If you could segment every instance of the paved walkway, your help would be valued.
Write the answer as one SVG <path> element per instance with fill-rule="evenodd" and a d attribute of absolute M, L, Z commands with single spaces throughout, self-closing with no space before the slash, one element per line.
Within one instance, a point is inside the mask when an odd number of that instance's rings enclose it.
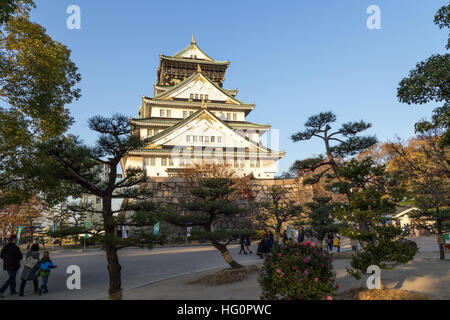
<path fill-rule="evenodd" d="M 439 256 L 436 237 L 419 237 L 411 239 L 417 242 L 420 250 L 413 261 L 407 264 L 399 266 L 392 271 L 382 270 L 382 276 L 383 282 L 386 287 L 422 293 L 433 299 L 438 299 L 450 300 L 450 252 L 446 253 L 448 258 L 444 261 L 439 260 Z M 212 270 L 176 277 L 130 290 L 124 291 L 124 299 L 137 300 L 162 300 L 171 299 L 194 300 L 259 300 L 261 289 L 257 280 L 257 273 L 253 274 L 246 279 L 237 283 L 218 286 L 209 286 L 201 284 L 187 284 L 188 281 L 222 270 L 217 268 Z M 346 272 L 346 268 L 349 264 L 349 259 L 344 260 L 337 260 L 333 262 L 337 277 L 337 281 L 341 287 L 337 293 L 359 287 L 366 287 L 367 276 L 363 276 L 362 280 L 357 281 Z M 262 265 L 262 260 L 250 264 Z"/>

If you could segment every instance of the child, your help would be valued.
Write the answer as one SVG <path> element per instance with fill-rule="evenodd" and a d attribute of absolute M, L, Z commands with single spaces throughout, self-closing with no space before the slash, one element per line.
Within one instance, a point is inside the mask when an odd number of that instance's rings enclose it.
<path fill-rule="evenodd" d="M 43 281 L 38 293 L 41 295 L 43 291 L 43 293 L 47 293 L 48 291 L 47 285 L 48 281 L 48 278 L 50 274 L 50 269 L 56 268 L 57 266 L 53 264 L 53 263 L 50 259 L 48 251 L 44 251 L 43 256 L 43 257 L 40 262 L 40 276 L 42 277 Z"/>
<path fill-rule="evenodd" d="M 334 239 L 334 241 L 333 246 L 337 248 L 337 252 L 340 252 L 340 237 L 338 234 Z"/>

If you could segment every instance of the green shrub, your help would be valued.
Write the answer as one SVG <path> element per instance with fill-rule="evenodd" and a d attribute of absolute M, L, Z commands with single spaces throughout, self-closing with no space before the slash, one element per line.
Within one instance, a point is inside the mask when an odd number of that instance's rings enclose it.
<path fill-rule="evenodd" d="M 330 254 L 321 251 L 314 242 L 307 241 L 300 244 L 295 242 L 289 243 L 285 246 L 275 246 L 270 253 L 266 256 L 264 265 L 260 272 L 258 280 L 262 288 L 261 300 L 319 300 L 326 299 L 330 300 L 338 287 L 336 283 L 336 276 L 332 264 L 332 259 Z"/>

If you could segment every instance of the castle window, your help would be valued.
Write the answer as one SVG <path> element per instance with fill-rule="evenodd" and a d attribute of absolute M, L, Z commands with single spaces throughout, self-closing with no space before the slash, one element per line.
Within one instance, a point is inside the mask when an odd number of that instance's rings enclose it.
<path fill-rule="evenodd" d="M 190 110 L 189 115 L 192 115 L 194 112 L 195 111 L 191 111 Z"/>
<path fill-rule="evenodd" d="M 188 134 L 186 137 L 186 142 L 190 142 L 190 137 Z"/>
<path fill-rule="evenodd" d="M 160 117 L 165 117 L 165 110 L 164 109 L 160 109 Z"/>
<path fill-rule="evenodd" d="M 165 157 L 161 158 L 161 166 L 167 166 L 167 159 L 168 158 Z"/>
<path fill-rule="evenodd" d="M 203 94 L 200 94 L 200 100 L 203 100 Z"/>
<path fill-rule="evenodd" d="M 215 141 L 215 136 L 211 136 L 211 143 L 214 143 Z"/>
<path fill-rule="evenodd" d="M 210 99 L 208 98 L 208 94 L 205 94 L 205 100 L 206 100 Z"/>
<path fill-rule="evenodd" d="M 183 118 L 186 118 L 188 115 L 188 111 L 183 111 Z"/>
<path fill-rule="evenodd" d="M 231 120 L 231 113 L 227 113 L 226 118 L 228 119 L 226 120 Z"/>
<path fill-rule="evenodd" d="M 236 121 L 237 119 L 237 114 L 235 113 L 233 113 L 233 120 Z"/>
<path fill-rule="evenodd" d="M 199 95 L 197 94 L 195 94 L 195 99 L 198 100 L 199 99 Z"/>
<path fill-rule="evenodd" d="M 197 142 L 198 138 L 197 140 L 197 136 L 193 136 L 193 142 Z"/>
<path fill-rule="evenodd" d="M 209 136 L 205 136 L 204 139 L 205 137 L 205 143 L 209 143 L 210 141 L 209 137 L 210 138 Z"/>
<path fill-rule="evenodd" d="M 194 98 L 194 94 L 190 94 L 190 99 L 193 100 Z"/>
<path fill-rule="evenodd" d="M 148 137 L 152 136 L 153 130 L 151 129 L 147 129 L 147 135 Z"/>
<path fill-rule="evenodd" d="M 167 117 L 170 118 L 171 116 L 171 110 L 167 110 L 166 113 L 167 113 Z"/>
<path fill-rule="evenodd" d="M 203 143 L 204 139 L 203 140 L 204 137 L 203 136 L 199 136 L 199 142 Z"/>
<path fill-rule="evenodd" d="M 223 137 L 219 136 L 218 135 L 217 140 L 218 143 L 222 143 L 222 138 Z"/>
<path fill-rule="evenodd" d="M 150 158 L 150 166 L 155 166 L 156 165 L 156 161 L 155 160 L 157 159 L 153 158 Z"/>
<path fill-rule="evenodd" d="M 169 157 L 169 166 L 174 166 L 174 162 L 172 157 Z"/>

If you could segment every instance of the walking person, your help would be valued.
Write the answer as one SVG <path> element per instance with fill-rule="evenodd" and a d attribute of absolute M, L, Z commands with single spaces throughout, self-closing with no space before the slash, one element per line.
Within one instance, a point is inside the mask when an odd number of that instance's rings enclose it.
<path fill-rule="evenodd" d="M 298 233 L 297 242 L 300 243 L 304 242 L 305 237 L 305 233 L 303 229 L 303 227 L 301 227 Z"/>
<path fill-rule="evenodd" d="M 269 252 L 270 252 L 274 245 L 274 239 L 273 235 L 271 231 L 269 231 L 268 236 L 267 242 L 266 242 L 267 244 L 267 248 Z"/>
<path fill-rule="evenodd" d="M 329 232 L 327 236 L 327 242 L 329 249 L 330 252 L 332 252 L 333 247 L 333 243 L 334 237 L 332 232 Z"/>
<path fill-rule="evenodd" d="M 21 280 L 19 296 L 24 296 L 24 292 L 25 286 L 27 281 L 33 281 L 34 288 L 34 292 L 37 293 L 39 288 L 38 284 L 39 266 L 40 256 L 39 249 L 39 244 L 36 243 L 31 246 L 30 251 L 27 252 L 26 259 L 24 264 L 24 268 L 21 275 Z"/>
<path fill-rule="evenodd" d="M 3 266 L 4 270 L 8 272 L 8 278 L 0 289 L 0 297 L 4 297 L 4 293 L 9 285 L 10 289 L 10 294 L 13 295 L 17 294 L 16 287 L 16 281 L 17 273 L 20 268 L 20 262 L 23 258 L 20 248 L 16 245 L 17 237 L 16 235 L 11 235 L 8 243 L 3 248 L 0 255 L 3 262 Z"/>
<path fill-rule="evenodd" d="M 240 249 L 239 253 L 240 255 L 243 251 L 245 255 L 246 253 L 247 255 L 247 253 L 245 249 L 245 240 L 244 235 L 241 235 L 239 243 L 240 243 Z"/>
<path fill-rule="evenodd" d="M 337 248 L 337 252 L 340 252 L 340 236 L 338 233 L 334 239 L 333 246 Z"/>
<path fill-rule="evenodd" d="M 244 240 L 245 249 L 246 249 L 248 253 L 252 254 L 252 251 L 250 250 L 251 240 L 250 236 L 247 235 Z"/>
<path fill-rule="evenodd" d="M 39 296 L 43 293 L 48 293 L 48 287 L 47 287 L 49 275 L 50 275 L 50 270 L 57 267 L 57 266 L 53 264 L 52 260 L 50 258 L 49 253 L 48 251 L 44 251 L 43 256 L 39 264 L 39 268 L 40 270 L 39 274 L 42 278 L 42 284 L 38 292 Z"/>
<path fill-rule="evenodd" d="M 286 229 L 283 233 L 283 235 L 282 242 L 283 246 L 287 244 L 288 240 L 288 237 Z"/>

